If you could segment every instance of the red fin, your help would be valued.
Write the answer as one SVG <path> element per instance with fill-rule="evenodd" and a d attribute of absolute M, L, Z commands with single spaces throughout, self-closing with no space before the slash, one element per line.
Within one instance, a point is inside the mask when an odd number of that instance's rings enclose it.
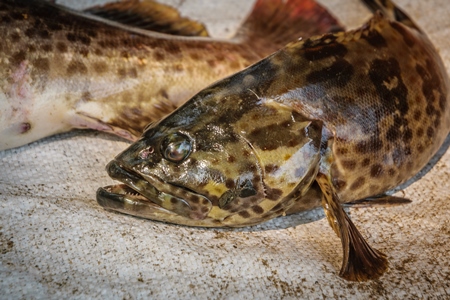
<path fill-rule="evenodd" d="M 83 11 L 85 12 L 126 25 L 152 31 L 174 35 L 187 36 L 209 36 L 204 25 L 200 23 L 181 16 L 175 8 L 149 0 L 144 1 L 132 0 L 127 1 L 108 3 L 104 5 L 94 6 Z"/>
<path fill-rule="evenodd" d="M 330 32 L 340 31 L 344 30 L 337 20 L 323 7 L 313 0 L 258 0 L 255 5 L 252 12 L 237 33 L 236 37 L 243 41 L 250 43 L 256 48 L 261 49 L 261 47 L 267 48 L 267 55 L 281 48 L 287 44 L 300 38 L 308 38 L 314 35 L 318 35 Z"/>

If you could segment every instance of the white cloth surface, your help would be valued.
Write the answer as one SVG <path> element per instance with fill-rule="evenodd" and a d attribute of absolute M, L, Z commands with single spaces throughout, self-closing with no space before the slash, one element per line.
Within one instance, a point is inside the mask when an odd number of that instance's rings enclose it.
<path fill-rule="evenodd" d="M 321 210 L 276 219 L 258 226 L 239 229 L 209 229 L 185 227 L 136 218 L 103 210 L 94 199 L 97 187 L 113 183 L 104 170 L 105 165 L 129 144 L 106 134 L 80 130 L 52 137 L 18 148 L 0 152 L 0 299 L 78 298 L 87 299 L 131 299 L 138 298 L 161 299 L 246 299 L 342 298 L 389 299 L 420 298 L 450 299 L 450 226 L 448 216 L 450 212 L 450 150 L 444 156 L 426 176 L 398 194 L 414 200 L 411 204 L 393 207 L 350 208 L 351 218 L 371 245 L 387 254 L 390 264 L 390 270 L 378 280 L 364 283 L 348 282 L 338 277 L 342 256 L 341 244 L 329 226 Z M 450 2 L 443 0 L 414 1 L 398 0 L 398 4 L 428 33 L 450 70 Z M 363 23 L 370 15 L 357 0 L 322 0 L 324 4 L 345 24 L 352 28 Z M 221 11 L 239 10 L 241 18 L 246 9 L 223 1 L 223 8 L 201 13 L 213 25 Z M 183 9 L 200 10 L 202 1 L 171 1 Z M 232 30 L 226 25 L 222 30 Z"/>

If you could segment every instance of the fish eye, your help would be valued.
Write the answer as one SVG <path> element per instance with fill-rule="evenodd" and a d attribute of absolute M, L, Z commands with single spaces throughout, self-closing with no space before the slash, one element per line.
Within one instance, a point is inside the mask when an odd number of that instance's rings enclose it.
<path fill-rule="evenodd" d="M 163 141 L 161 145 L 161 152 L 165 159 L 169 160 L 169 161 L 177 163 L 182 161 L 187 158 L 191 151 L 192 147 L 191 141 L 186 135 L 179 133 L 175 133 L 167 136 Z"/>

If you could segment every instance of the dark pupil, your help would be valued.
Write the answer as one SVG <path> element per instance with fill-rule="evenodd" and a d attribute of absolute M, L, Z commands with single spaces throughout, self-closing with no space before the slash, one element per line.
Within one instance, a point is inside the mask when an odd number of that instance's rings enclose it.
<path fill-rule="evenodd" d="M 164 157 L 168 160 L 175 162 L 179 162 L 186 158 L 189 154 L 191 150 L 191 144 L 189 140 L 186 136 L 179 134 L 172 134 L 171 136 L 167 137 L 163 144 L 163 151 Z"/>
<path fill-rule="evenodd" d="M 185 142 L 176 142 L 169 144 L 165 151 L 167 159 L 174 161 L 178 161 L 182 160 L 186 157 L 189 152 L 189 146 L 190 145 Z"/>

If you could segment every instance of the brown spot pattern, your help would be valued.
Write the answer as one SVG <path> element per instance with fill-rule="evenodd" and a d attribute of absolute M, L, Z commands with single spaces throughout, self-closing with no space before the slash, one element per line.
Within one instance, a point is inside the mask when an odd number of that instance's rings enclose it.
<path fill-rule="evenodd" d="M 383 169 L 382 165 L 378 164 L 376 164 L 372 166 L 370 172 L 371 177 L 376 178 L 380 177 L 383 173 Z"/>
<path fill-rule="evenodd" d="M 108 71 L 108 66 L 105 62 L 101 61 L 100 61 L 92 64 L 93 69 L 96 73 L 101 74 L 102 74 Z"/>
<path fill-rule="evenodd" d="M 163 52 L 157 49 L 156 49 L 153 54 L 155 60 L 158 61 L 163 61 L 165 58 L 165 56 Z"/>
<path fill-rule="evenodd" d="M 238 214 L 243 218 L 250 218 L 251 215 L 250 214 L 248 211 L 240 211 Z"/>
<path fill-rule="evenodd" d="M 264 167 L 266 168 L 264 168 L 266 173 L 270 173 L 274 172 L 279 169 L 279 166 L 273 164 L 269 164 Z"/>
<path fill-rule="evenodd" d="M 12 56 L 12 59 L 13 63 L 17 65 L 24 61 L 26 59 L 26 55 L 25 51 L 21 50 L 17 52 Z"/>
<path fill-rule="evenodd" d="M 350 171 L 354 170 L 355 169 L 357 164 L 356 161 L 352 160 L 343 160 L 342 162 L 342 166 L 346 169 Z"/>
<path fill-rule="evenodd" d="M 67 68 L 67 73 L 70 77 L 71 76 L 79 74 L 86 74 L 87 72 L 87 68 L 83 62 L 76 60 L 72 60 L 69 64 Z"/>
<path fill-rule="evenodd" d="M 362 38 L 366 40 L 372 46 L 376 48 L 378 48 L 387 47 L 388 45 L 386 41 L 382 35 L 377 31 L 373 30 L 370 30 L 368 34 L 363 36 Z"/>
<path fill-rule="evenodd" d="M 234 156 L 230 155 L 227 157 L 227 162 L 229 163 L 233 163 L 237 160 L 236 159 Z"/>
<path fill-rule="evenodd" d="M 363 167 L 367 167 L 370 163 L 370 161 L 371 163 L 370 158 L 364 158 L 361 163 L 362 168 Z"/>
<path fill-rule="evenodd" d="M 88 36 L 78 33 L 69 32 L 66 36 L 68 41 L 74 43 L 80 42 L 82 44 L 86 46 L 89 46 L 91 43 L 91 38 Z"/>
<path fill-rule="evenodd" d="M 266 197 L 267 199 L 275 201 L 279 199 L 282 194 L 282 190 L 274 188 L 266 187 Z"/>
<path fill-rule="evenodd" d="M 66 53 L 68 50 L 67 44 L 63 42 L 57 42 L 56 47 L 57 50 L 61 53 Z"/>
<path fill-rule="evenodd" d="M 359 189 L 363 186 L 365 182 L 365 178 L 363 177 L 359 177 L 351 184 L 350 189 L 354 191 Z"/>
<path fill-rule="evenodd" d="M 362 154 L 375 152 L 381 150 L 383 146 L 383 142 L 380 138 L 376 137 L 372 137 L 368 140 L 359 142 L 355 145 L 355 151 L 358 153 Z"/>
<path fill-rule="evenodd" d="M 274 150 L 280 147 L 288 146 L 290 147 L 294 147 L 302 142 L 302 136 L 288 130 L 281 131 L 276 129 L 280 126 L 277 124 L 270 124 L 270 125 L 253 130 L 249 135 L 248 139 L 256 146 L 264 150 Z"/>
<path fill-rule="evenodd" d="M 49 70 L 50 68 L 50 64 L 48 58 L 38 58 L 33 61 L 33 66 L 37 69 L 43 72 L 45 72 Z"/>
<path fill-rule="evenodd" d="M 264 212 L 263 208 L 257 205 L 253 206 L 251 208 L 253 212 L 257 214 L 260 214 L 264 213 Z"/>
<path fill-rule="evenodd" d="M 230 189 L 231 189 L 235 187 L 235 183 L 234 180 L 228 178 L 225 183 L 225 186 Z"/>
<path fill-rule="evenodd" d="M 199 204 L 200 202 L 200 198 L 198 196 L 194 195 L 193 195 L 192 196 L 191 195 L 189 199 L 192 203 Z"/>
<path fill-rule="evenodd" d="M 338 43 L 333 43 L 335 44 L 324 45 L 308 48 L 307 46 L 304 50 L 304 55 L 305 59 L 312 61 L 320 60 L 323 59 L 331 57 L 343 57 L 348 52 L 347 48 L 343 45 Z"/>
<path fill-rule="evenodd" d="M 332 65 L 321 70 L 316 71 L 312 71 L 312 72 L 308 74 L 306 78 L 309 83 L 314 84 L 319 83 L 326 82 L 332 86 L 335 86 L 341 88 L 345 86 L 352 79 L 354 72 L 354 68 L 349 62 L 344 59 L 337 59 Z"/>
<path fill-rule="evenodd" d="M 88 102 L 92 100 L 92 94 L 88 91 L 84 91 L 86 92 L 83 92 L 81 99 L 84 102 Z"/>

